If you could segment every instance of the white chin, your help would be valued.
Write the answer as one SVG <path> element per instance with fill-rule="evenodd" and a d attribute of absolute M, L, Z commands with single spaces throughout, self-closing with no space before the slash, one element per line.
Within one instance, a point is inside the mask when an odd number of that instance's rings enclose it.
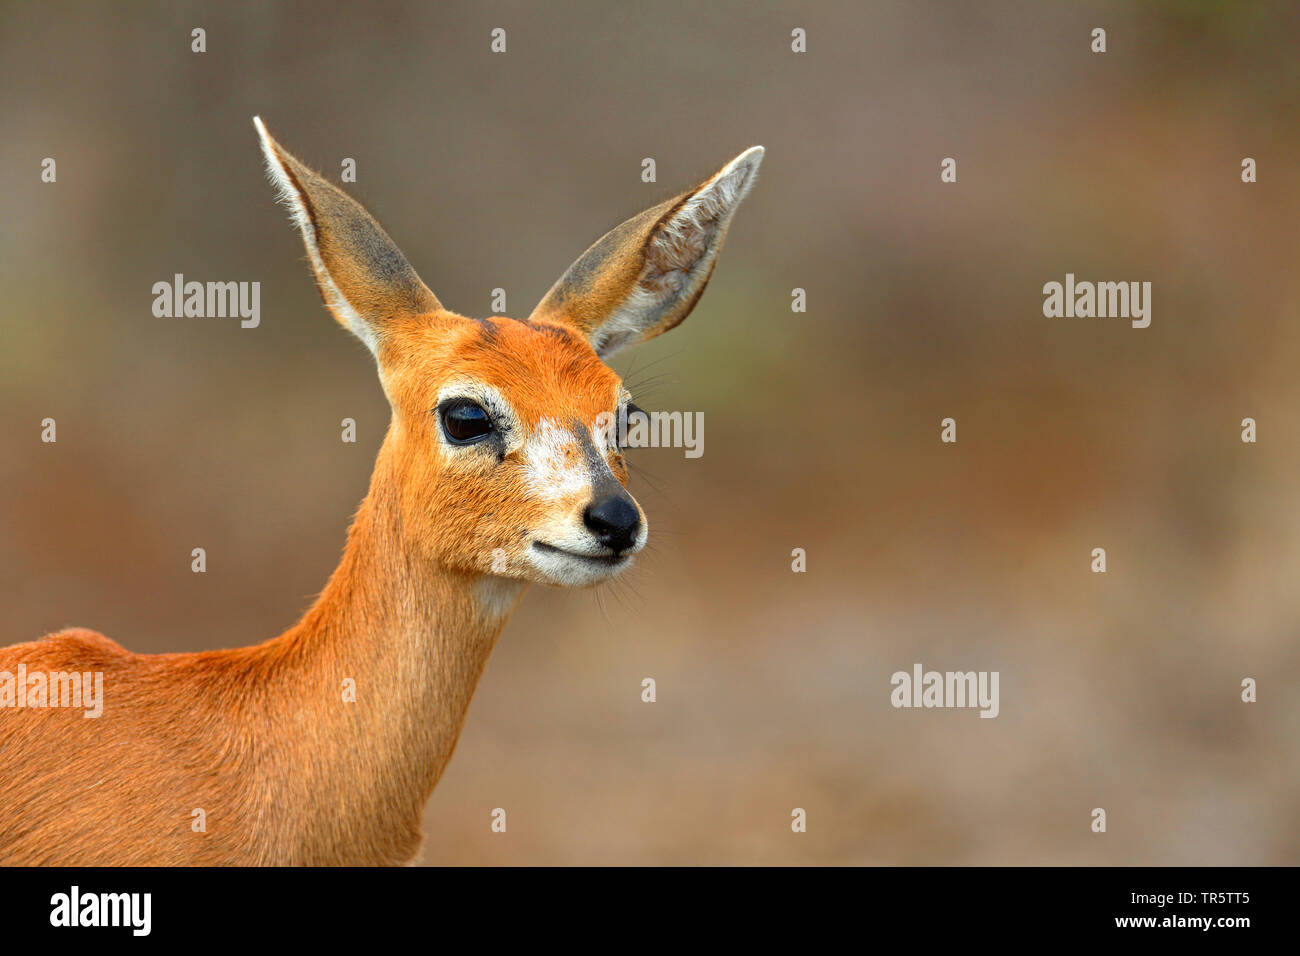
<path fill-rule="evenodd" d="M 629 553 L 615 561 L 598 558 L 591 558 L 556 550 L 546 550 L 530 545 L 528 552 L 529 562 L 545 581 L 561 586 L 572 587 L 590 586 L 615 577 L 632 564 L 633 556 Z"/>

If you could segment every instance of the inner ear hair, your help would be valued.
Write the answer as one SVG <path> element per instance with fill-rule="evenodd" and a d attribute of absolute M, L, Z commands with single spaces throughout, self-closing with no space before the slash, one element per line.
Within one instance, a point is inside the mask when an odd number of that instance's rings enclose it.
<path fill-rule="evenodd" d="M 285 150 L 269 133 L 259 116 L 254 119 L 270 178 L 300 231 L 321 297 L 335 318 L 378 355 L 378 340 L 387 327 L 401 320 L 443 310 L 440 303 L 419 277 L 393 241 L 362 205 Z"/>
<path fill-rule="evenodd" d="M 742 153 L 703 183 L 620 224 L 592 245 L 560 278 L 533 312 L 532 319 L 566 323 L 581 331 L 602 358 L 633 342 L 646 341 L 678 325 L 693 309 L 710 279 L 732 216 L 755 182 L 764 148 L 754 147 Z"/>

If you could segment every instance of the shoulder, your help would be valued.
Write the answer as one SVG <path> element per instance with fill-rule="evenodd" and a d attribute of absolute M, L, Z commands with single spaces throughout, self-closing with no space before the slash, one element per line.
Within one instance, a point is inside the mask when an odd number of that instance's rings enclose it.
<path fill-rule="evenodd" d="M 36 641 L 0 649 L 0 659 L 13 662 L 24 661 L 30 666 L 40 663 L 51 664 L 85 665 L 97 662 L 119 662 L 135 656 L 115 641 L 100 633 L 84 628 L 70 628 L 47 635 Z"/>

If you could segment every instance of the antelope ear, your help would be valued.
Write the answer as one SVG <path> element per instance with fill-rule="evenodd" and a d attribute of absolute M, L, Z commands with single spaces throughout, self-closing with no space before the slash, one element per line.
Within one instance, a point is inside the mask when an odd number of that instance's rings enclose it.
<path fill-rule="evenodd" d="M 648 340 L 676 326 L 692 311 L 710 277 L 732 216 L 754 183 L 765 150 L 757 145 L 739 155 L 701 185 L 622 223 L 593 244 L 557 281 L 531 315 L 531 319 L 567 324 L 581 331 L 601 357 L 605 357 L 628 344 Z"/>
<path fill-rule="evenodd" d="M 272 138 L 259 117 L 254 117 L 269 176 L 301 233 L 322 299 L 337 320 L 378 355 L 378 344 L 386 328 L 398 321 L 442 309 L 438 300 L 417 275 L 395 243 L 360 204 L 299 161 Z"/>

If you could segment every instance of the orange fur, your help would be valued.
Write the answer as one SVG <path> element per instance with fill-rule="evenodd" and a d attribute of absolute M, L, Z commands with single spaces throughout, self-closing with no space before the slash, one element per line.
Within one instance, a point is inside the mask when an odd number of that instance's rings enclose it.
<path fill-rule="evenodd" d="M 562 437 L 542 449 L 562 469 L 599 468 L 626 484 L 627 472 L 616 448 L 593 464 L 582 437 L 598 416 L 618 408 L 623 385 L 592 348 L 604 313 L 652 330 L 685 317 L 703 287 L 701 282 L 671 283 L 639 318 L 625 304 L 656 253 L 668 210 L 700 192 L 696 190 L 620 227 L 618 241 L 576 263 L 531 320 L 468 319 L 446 311 L 367 212 L 272 141 L 258 122 L 272 173 L 295 212 L 323 298 L 338 318 L 373 347 L 393 414 L 367 494 L 352 525 L 342 561 L 312 608 L 287 632 L 258 646 L 188 654 L 137 655 L 92 631 L 70 630 L 0 650 L 0 671 L 96 671 L 104 673 L 104 715 L 90 720 L 75 708 L 0 709 L 0 863 L 84 865 L 201 864 L 391 864 L 410 861 L 420 849 L 422 809 L 453 752 L 472 694 L 498 635 L 528 581 L 549 579 L 528 559 L 538 529 L 579 525 L 591 487 L 539 488 L 530 444 L 549 428 Z M 513 436 L 498 455 L 448 446 L 433 411 L 443 390 L 458 386 L 493 389 L 511 409 Z M 698 242 L 673 240 L 680 267 L 706 282 L 726 227 L 702 217 Z M 356 700 L 344 701 L 344 681 L 356 682 Z M 195 809 L 206 814 L 202 832 L 192 828 Z"/>

